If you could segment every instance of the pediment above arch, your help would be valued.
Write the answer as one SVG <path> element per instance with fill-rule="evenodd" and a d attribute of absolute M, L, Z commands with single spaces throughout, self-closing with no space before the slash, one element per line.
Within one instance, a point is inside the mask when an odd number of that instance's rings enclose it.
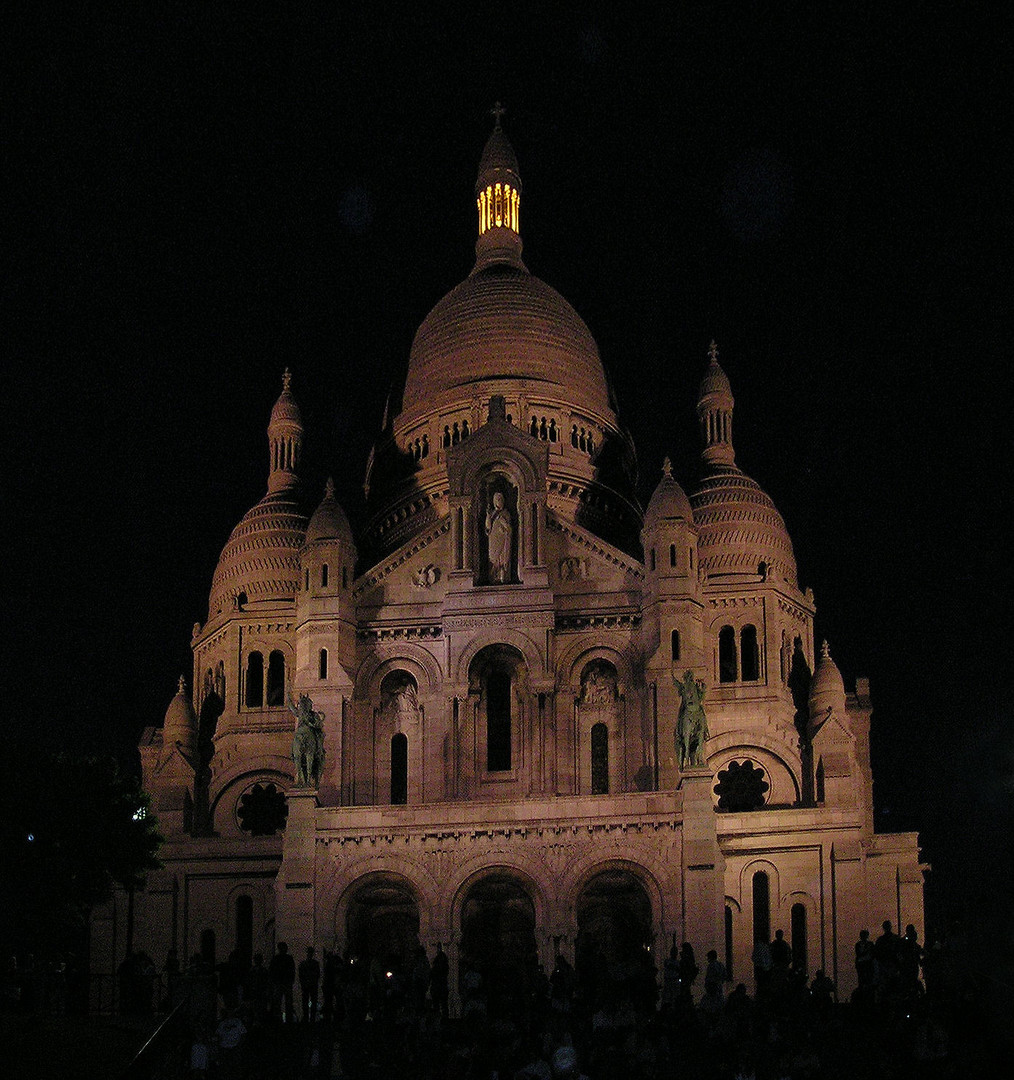
<path fill-rule="evenodd" d="M 503 399 L 493 398 L 490 404 L 489 418 L 470 438 L 446 450 L 450 496 L 465 496 L 475 491 L 482 477 L 492 471 L 505 472 L 521 492 L 544 495 L 546 488 L 549 459 L 549 448 L 547 443 L 534 438 L 507 421 L 502 409 Z"/>
<path fill-rule="evenodd" d="M 547 547 L 551 585 L 555 593 L 617 592 L 640 591 L 643 586 L 644 572 L 643 565 L 629 555 L 576 524 L 562 518 L 550 510 L 547 514 Z"/>

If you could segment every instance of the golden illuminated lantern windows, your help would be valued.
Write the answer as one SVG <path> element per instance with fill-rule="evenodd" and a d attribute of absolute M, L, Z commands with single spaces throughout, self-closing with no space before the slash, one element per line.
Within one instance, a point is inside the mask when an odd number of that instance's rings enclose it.
<path fill-rule="evenodd" d="M 520 193 L 510 185 L 498 182 L 487 186 L 477 195 L 477 206 L 479 218 L 479 234 L 483 235 L 488 229 L 495 227 L 507 227 L 517 234 L 520 230 L 519 221 Z"/>

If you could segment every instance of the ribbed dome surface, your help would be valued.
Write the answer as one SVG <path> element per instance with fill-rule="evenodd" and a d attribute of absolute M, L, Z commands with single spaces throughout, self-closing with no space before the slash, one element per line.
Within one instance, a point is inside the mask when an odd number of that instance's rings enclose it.
<path fill-rule="evenodd" d="M 307 526 L 307 518 L 293 498 L 290 490 L 267 495 L 247 513 L 233 531 L 221 554 L 213 580 L 209 605 L 209 618 L 232 607 L 232 598 L 244 592 L 248 601 L 292 599 L 298 590 L 300 571 L 299 551 L 303 544 Z"/>
<path fill-rule="evenodd" d="M 792 545 L 784 521 L 771 499 L 756 482 L 733 466 L 716 470 L 705 477 L 690 499 L 699 533 L 699 558 L 703 570 L 710 575 L 733 574 L 757 574 L 761 563 L 765 564 L 769 576 L 797 585 L 797 570 Z"/>
<path fill-rule="evenodd" d="M 286 387 L 275 403 L 271 412 L 270 423 L 287 422 L 302 425 L 302 419 L 299 407 L 295 399 L 287 387 Z"/>
<path fill-rule="evenodd" d="M 575 405 L 614 421 L 605 376 L 596 344 L 584 322 L 561 295 L 536 277 L 514 267 L 497 265 L 475 273 L 446 295 L 431 311 L 418 330 L 411 351 L 403 404 L 405 416 L 458 399 L 469 400 L 486 392 L 479 384 L 485 381 L 524 380 Z"/>

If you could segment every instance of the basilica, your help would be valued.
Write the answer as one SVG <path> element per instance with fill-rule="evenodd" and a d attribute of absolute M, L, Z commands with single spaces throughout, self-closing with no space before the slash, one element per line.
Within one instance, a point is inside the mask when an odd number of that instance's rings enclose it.
<path fill-rule="evenodd" d="M 299 481 L 304 430 L 297 396 L 305 390 L 287 371 L 268 423 L 267 491 L 231 531 L 213 575 L 206 619 L 192 628 L 193 664 L 159 725 L 146 729 L 140 745 L 143 778 L 167 843 L 144 891 L 116 895 L 92 920 L 92 971 L 113 973 L 130 943 L 154 959 L 270 955 L 281 940 L 299 957 L 308 944 L 396 966 L 420 947 L 449 954 L 453 1008 L 459 971 L 478 966 L 492 982 L 523 980 L 564 954 L 578 971 L 614 971 L 634 955 L 660 964 L 675 942 L 718 951 L 734 981 L 753 985 L 753 944 L 782 930 L 800 971 L 826 970 L 845 998 L 855 985 L 854 944 L 862 928 L 923 923 L 923 872 L 916 835 L 874 832 L 869 742 L 871 707 L 868 679 L 847 690 L 827 646 L 814 639 L 815 596 L 800 585 L 786 523 L 764 489 L 735 464 L 732 391 L 715 345 L 701 354 L 698 397 L 699 478 L 684 487 L 665 462 L 646 508 L 634 496 L 636 460 L 592 336 L 575 309 L 521 259 L 522 181 L 515 154 L 498 121 L 482 152 L 475 189 L 475 266 L 425 317 L 413 340 L 401 395 L 390 407 L 366 465 L 364 526 L 354 533 L 332 487 L 309 493 Z"/>

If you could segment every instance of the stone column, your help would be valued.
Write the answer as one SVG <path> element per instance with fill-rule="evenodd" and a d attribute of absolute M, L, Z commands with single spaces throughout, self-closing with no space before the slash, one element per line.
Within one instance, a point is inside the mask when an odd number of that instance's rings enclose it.
<path fill-rule="evenodd" d="M 830 961 L 826 973 L 836 984 L 839 1001 L 848 1001 L 857 985 L 854 947 L 862 929 L 877 930 L 868 926 L 863 875 L 863 852 L 858 838 L 840 838 L 835 840 L 831 850 L 831 892 L 832 914 Z"/>
<path fill-rule="evenodd" d="M 315 812 L 318 806 L 317 793 L 310 788 L 294 788 L 286 792 L 289 811 L 283 836 L 283 856 L 276 882 L 276 940 L 287 942 L 290 954 L 298 961 L 304 956 L 306 945 L 315 945 L 315 845 L 316 833 Z"/>
<path fill-rule="evenodd" d="M 680 780 L 679 790 L 682 794 L 682 866 L 684 938 L 692 943 L 701 967 L 708 950 L 715 949 L 721 958 L 724 953 L 724 859 L 718 845 L 715 812 L 712 794 L 713 778 L 710 769 L 698 767 L 684 770 Z"/>

